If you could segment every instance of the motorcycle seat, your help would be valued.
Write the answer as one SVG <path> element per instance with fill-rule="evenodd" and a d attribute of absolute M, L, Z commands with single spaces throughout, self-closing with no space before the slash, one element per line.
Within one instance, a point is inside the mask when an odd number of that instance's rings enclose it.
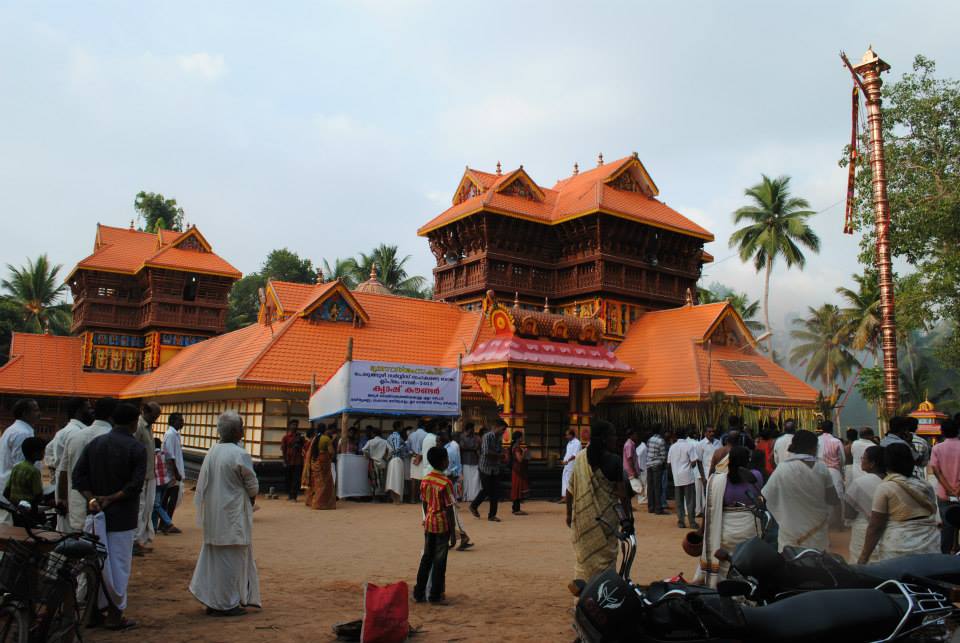
<path fill-rule="evenodd" d="M 902 618 L 904 612 L 899 602 L 891 596 L 881 591 L 872 589 L 837 589 L 802 593 L 762 607 L 744 607 L 742 611 L 745 625 L 743 630 L 750 641 L 775 641 L 779 643 L 809 643 L 813 641 L 866 641 L 883 639 L 891 633 Z"/>
<path fill-rule="evenodd" d="M 859 573 L 878 579 L 878 583 L 888 579 L 901 580 L 907 575 L 918 576 L 955 583 L 960 583 L 960 556 L 956 556 L 944 554 L 915 554 L 869 564 L 850 566 Z"/>

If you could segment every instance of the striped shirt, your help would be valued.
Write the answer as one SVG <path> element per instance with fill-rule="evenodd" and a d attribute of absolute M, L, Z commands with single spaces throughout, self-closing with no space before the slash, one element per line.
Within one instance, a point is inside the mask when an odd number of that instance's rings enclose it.
<path fill-rule="evenodd" d="M 453 486 L 450 479 L 436 470 L 432 470 L 422 479 L 420 488 L 422 500 L 426 506 L 424 525 L 425 532 L 440 534 L 449 532 L 450 528 L 448 524 L 446 510 L 454 504 Z"/>
<path fill-rule="evenodd" d="M 647 464 L 648 468 L 653 467 L 660 467 L 665 464 L 667 457 L 667 449 L 665 440 L 658 434 L 652 434 L 647 441 Z"/>
<path fill-rule="evenodd" d="M 487 475 L 498 475 L 500 466 L 503 460 L 503 456 L 502 445 L 500 437 L 495 431 L 490 431 L 483 435 L 481 452 L 479 462 L 479 468 L 481 472 Z"/>

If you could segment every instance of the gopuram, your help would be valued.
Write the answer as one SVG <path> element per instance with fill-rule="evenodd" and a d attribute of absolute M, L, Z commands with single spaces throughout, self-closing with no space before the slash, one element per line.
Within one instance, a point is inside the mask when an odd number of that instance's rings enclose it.
<path fill-rule="evenodd" d="M 349 341 L 354 359 L 463 367 L 463 421 L 484 424 L 501 414 L 513 430 L 522 430 L 534 460 L 549 462 L 562 452 L 563 432 L 570 426 L 583 433 L 598 413 L 619 423 L 661 422 L 668 426 L 705 425 L 735 412 L 753 423 L 760 419 L 810 418 L 818 393 L 769 359 L 730 304 L 696 304 L 696 287 L 703 265 L 713 259 L 703 248 L 714 236 L 658 199 L 658 188 L 636 154 L 574 173 L 550 188 L 538 185 L 522 166 L 510 172 L 467 169 L 453 191 L 452 205 L 419 229 L 435 257 L 433 302 L 393 295 L 374 275 L 352 291 L 339 281 L 311 285 L 268 281 L 257 324 L 224 334 L 228 289 L 241 274 L 217 254 L 194 226 L 184 232 L 149 233 L 98 225 L 93 253 L 78 264 L 66 279 L 74 295 L 73 336 L 14 334 L 10 361 L 0 368 L 0 408 L 5 415 L 15 397 L 36 396 L 45 414 L 40 435 L 62 426 L 62 400 L 73 395 L 157 401 L 165 415 L 176 410 L 184 415 L 183 444 L 196 458 L 216 440 L 215 418 L 226 409 L 236 409 L 245 420 L 247 449 L 261 468 L 280 459 L 279 443 L 288 420 L 296 417 L 306 426 L 308 397 L 316 384 L 326 381 L 343 363 Z"/>

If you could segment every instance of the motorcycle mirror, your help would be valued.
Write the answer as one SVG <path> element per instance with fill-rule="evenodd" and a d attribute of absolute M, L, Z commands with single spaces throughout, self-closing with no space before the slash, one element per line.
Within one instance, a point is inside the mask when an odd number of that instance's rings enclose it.
<path fill-rule="evenodd" d="M 718 582 L 717 587 L 718 594 L 722 597 L 737 597 L 746 596 L 750 594 L 752 590 L 752 586 L 746 581 L 731 579 L 726 579 Z"/>

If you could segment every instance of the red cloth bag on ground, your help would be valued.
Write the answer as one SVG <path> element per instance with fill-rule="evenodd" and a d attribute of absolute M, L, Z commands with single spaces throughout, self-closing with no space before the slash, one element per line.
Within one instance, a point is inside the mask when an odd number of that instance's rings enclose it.
<path fill-rule="evenodd" d="M 382 587 L 369 583 L 364 586 L 364 608 L 361 635 L 361 643 L 399 643 L 407 639 L 409 632 L 409 611 L 408 584 L 402 581 Z"/>

